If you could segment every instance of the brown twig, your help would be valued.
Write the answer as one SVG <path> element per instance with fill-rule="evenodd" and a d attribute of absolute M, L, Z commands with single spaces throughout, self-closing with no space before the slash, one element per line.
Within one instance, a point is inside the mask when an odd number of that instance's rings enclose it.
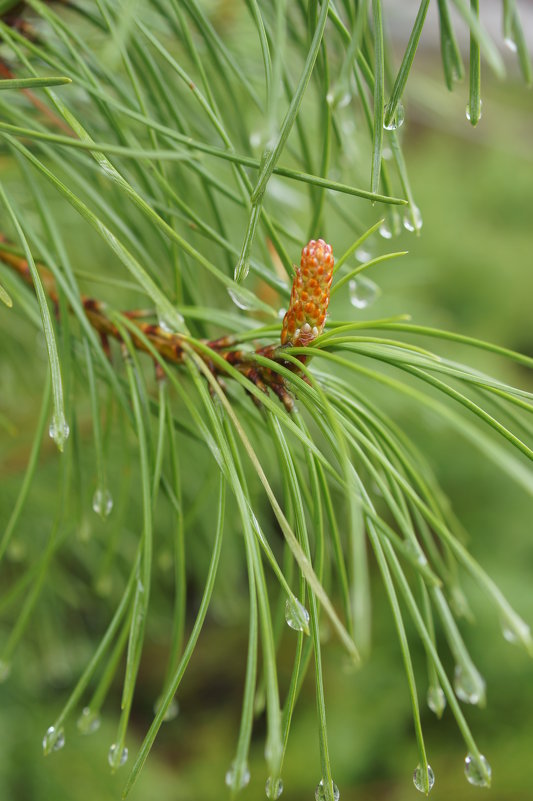
<path fill-rule="evenodd" d="M 294 372 L 298 369 L 279 355 L 279 346 L 275 345 L 259 348 L 253 353 L 234 348 L 239 343 L 231 334 L 212 340 L 205 339 L 200 341 L 224 359 L 226 363 L 237 370 L 263 392 L 267 393 L 269 389 L 280 399 L 289 412 L 294 408 L 294 400 L 283 379 L 276 370 L 258 363 L 256 355 L 269 358 Z M 178 333 L 169 332 L 157 324 L 138 322 L 138 318 L 147 317 L 147 310 L 132 310 L 124 313 L 131 321 L 130 334 L 133 345 L 139 350 L 150 353 L 146 340 L 165 361 L 178 365 L 184 363 L 186 355 L 183 345 L 185 339 Z M 114 339 L 122 343 L 123 337 L 107 311 L 106 303 L 82 294 L 81 301 L 87 318 L 94 329 L 99 333 L 106 354 L 110 356 L 109 339 Z M 1 242 L 8 243 L 0 233 L 0 260 L 15 271 L 25 282 L 33 287 L 32 277 L 27 260 L 1 247 Z M 46 293 L 57 310 L 60 306 L 55 278 L 50 270 L 42 263 L 36 264 Z M 212 360 L 202 351 L 198 349 L 198 354 L 218 379 L 231 376 L 219 363 Z M 189 346 L 195 347 L 188 341 Z"/>

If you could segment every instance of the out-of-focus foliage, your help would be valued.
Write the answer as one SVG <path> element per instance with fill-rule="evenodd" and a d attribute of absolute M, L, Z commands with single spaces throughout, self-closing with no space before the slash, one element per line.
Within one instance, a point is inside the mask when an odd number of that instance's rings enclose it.
<path fill-rule="evenodd" d="M 136 439 L 97 367 L 102 424 L 101 448 L 115 509 L 106 523 L 90 510 L 99 465 L 92 443 L 90 392 L 78 325 L 63 314 L 58 336 L 72 435 L 61 461 L 50 441 L 44 443 L 31 493 L 6 556 L 6 602 L 1 602 L 2 642 L 9 642 L 17 609 L 40 577 L 30 569 L 50 549 L 50 561 L 31 624 L 17 648 L 9 681 L 0 688 L 1 715 L 0 794 L 6 798 L 55 799 L 118 798 L 124 776 L 105 772 L 109 745 L 115 740 L 123 677 L 122 662 L 105 703 L 100 731 L 86 738 L 68 721 L 66 747 L 43 762 L 40 741 L 94 652 L 135 557 L 143 511 Z M 490 340 L 533 355 L 529 308 L 532 288 L 528 209 L 532 200 L 530 155 L 515 128 L 498 121 L 513 119 L 519 132 L 532 130 L 523 90 L 490 88 L 481 128 L 468 135 L 462 99 L 454 109 L 434 78 L 435 63 L 428 59 L 428 80 L 412 78 L 403 145 L 412 188 L 425 223 L 420 238 L 403 232 L 391 248 L 375 235 L 367 244 L 375 252 L 409 250 L 408 258 L 376 266 L 373 275 L 382 292 L 371 309 L 355 309 L 344 292 L 333 297 L 331 320 L 372 319 L 410 311 L 415 322 Z M 131 798 L 214 799 L 222 796 L 224 775 L 233 758 L 240 718 L 248 636 L 248 587 L 237 506 L 228 496 L 228 524 L 210 613 L 179 691 L 179 715 L 163 726 Z M 372 653 L 358 673 L 351 669 L 326 617 L 320 617 L 332 773 L 343 798 L 413 798 L 410 774 L 418 760 L 402 661 L 376 565 L 371 559 Z M 532 471 L 520 460 L 521 485 L 511 481 L 460 428 L 367 380 L 351 377 L 354 387 L 386 411 L 423 451 L 469 537 L 467 546 L 527 620 L 531 619 L 530 582 L 533 553 L 528 525 L 532 500 L 524 488 Z M 460 623 L 473 658 L 488 682 L 487 709 L 469 709 L 469 721 L 493 767 L 492 801 L 528 799 L 533 702 L 528 657 L 503 641 L 498 620 L 474 581 L 463 581 L 477 624 Z M 2 416 L 0 510 L 12 510 L 29 456 L 47 370 L 47 353 L 29 322 L 38 312 L 31 296 L 19 290 L 13 311 L 2 308 Z M 173 626 L 175 506 L 160 500 L 154 519 L 154 568 L 149 629 L 136 686 L 127 744 L 132 755 L 150 726 L 168 660 Z M 215 534 L 218 481 L 208 450 L 187 445 L 189 437 L 180 433 L 181 485 L 186 530 L 188 635 L 202 594 Z M 296 261 L 299 237 L 315 213 L 341 254 L 377 216 L 372 208 L 343 195 L 328 196 L 323 208 L 316 194 L 307 207 L 291 185 L 273 177 L 267 209 L 298 233 L 282 240 Z M 44 183 L 35 183 L 85 291 L 109 293 L 117 309 L 152 303 L 143 290 L 89 282 L 82 271 L 125 279 L 106 249 Z M 319 763 L 313 676 L 307 676 L 295 713 L 283 768 L 286 799 L 312 798 Z M 464 752 L 448 709 L 440 722 L 424 709 L 422 716 L 426 744 L 437 779 L 431 798 L 469 799 L 480 791 L 465 784 L 462 767 Z M 43 229 L 46 215 L 30 197 L 35 178 L 11 150 L 1 155 L 1 177 L 33 233 L 40 228 L 44 241 L 58 241 Z M 172 282 L 168 244 L 116 194 L 112 201 L 130 227 L 138 223 L 138 253 L 153 247 L 155 277 L 167 288 Z M 283 698 L 291 676 L 293 632 L 281 630 L 283 601 L 269 583 L 276 632 L 281 631 L 278 655 L 279 684 Z M 249 761 L 252 779 L 242 799 L 264 797 L 264 718 L 255 723 Z M 480 350 L 475 357 L 475 367 L 531 392 L 531 374 Z M 234 392 L 232 397 L 272 477 L 279 473 L 262 422 Z M 218 286 L 198 275 L 198 266 L 184 261 L 189 306 L 197 306 L 210 288 L 226 312 L 232 309 Z M 228 277 L 236 264 L 248 213 L 228 219 L 225 232 L 236 253 L 222 249 L 219 259 Z M 239 40 L 231 26 L 249 27 L 230 5 L 215 18 L 220 32 L 252 63 L 246 40 Z M 269 507 L 254 485 L 250 493 L 280 560 L 290 563 Z M 346 146 L 347 171 L 370 178 L 371 146 L 358 139 L 353 150 Z M 143 362 L 139 372 L 151 390 L 140 393 L 145 423 L 157 408 L 151 368 Z M 406 624 L 423 701 L 425 656 L 412 625 Z M 416 341 L 450 359 L 464 360 L 464 349 L 450 342 Z M 255 276 L 252 284 L 261 301 L 274 305 L 283 301 Z M 27 570 L 28 582 L 10 607 L 9 590 Z M 350 107 L 338 113 L 344 139 L 349 139 Z M 263 120 L 250 106 L 243 134 Z M 105 200 L 109 195 L 108 175 L 94 179 Z M 123 36 L 127 39 L 133 4 L 126 3 Z M 162 208 L 161 196 L 152 205 L 170 220 L 177 209 Z M 319 146 L 311 126 L 307 132 L 314 160 Z M 260 233 L 258 263 L 269 264 Z M 340 594 L 334 578 L 328 589 L 338 605 Z M 206 324 L 192 322 L 194 334 L 202 336 Z M 187 234 L 200 248 L 205 244 L 195 231 Z M 445 668 L 452 674 L 454 662 L 445 654 Z M 126 373 L 120 371 L 120 386 L 127 392 Z M 184 406 L 174 405 L 178 426 Z M 110 65 L 117 53 L 103 49 Z M 209 217 L 214 226 L 218 215 L 210 208 Z M 338 487 L 332 499 L 343 504 Z M 16 309 L 26 302 L 28 315 Z"/>

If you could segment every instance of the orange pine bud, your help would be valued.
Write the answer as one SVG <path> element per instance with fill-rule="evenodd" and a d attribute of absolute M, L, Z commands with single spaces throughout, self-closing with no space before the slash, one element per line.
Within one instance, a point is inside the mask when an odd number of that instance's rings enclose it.
<path fill-rule="evenodd" d="M 323 331 L 330 294 L 334 262 L 332 247 L 323 240 L 319 239 L 310 241 L 302 250 L 301 263 L 294 276 L 289 308 L 284 318 L 281 335 L 281 343 L 305 347 Z"/>

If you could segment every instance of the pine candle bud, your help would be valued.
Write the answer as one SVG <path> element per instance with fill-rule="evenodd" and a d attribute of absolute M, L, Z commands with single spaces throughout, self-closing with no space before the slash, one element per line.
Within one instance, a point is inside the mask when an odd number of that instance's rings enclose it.
<path fill-rule="evenodd" d="M 321 239 L 312 240 L 302 249 L 301 264 L 294 277 L 289 308 L 284 318 L 281 335 L 281 343 L 305 347 L 323 332 L 329 300 L 333 273 L 334 259 L 331 246 Z"/>

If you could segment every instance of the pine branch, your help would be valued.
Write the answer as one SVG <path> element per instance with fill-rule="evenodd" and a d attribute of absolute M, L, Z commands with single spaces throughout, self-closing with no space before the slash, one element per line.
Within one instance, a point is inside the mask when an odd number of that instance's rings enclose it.
<path fill-rule="evenodd" d="M 150 310 L 136 309 L 123 312 L 123 316 L 131 320 L 130 337 L 135 348 L 146 353 L 151 352 L 148 342 L 166 362 L 182 366 L 187 356 L 187 348 L 193 348 L 217 379 L 232 377 L 219 362 L 214 362 L 209 356 L 209 351 L 216 353 L 228 364 L 236 369 L 263 392 L 267 393 L 269 389 L 279 398 L 289 413 L 294 407 L 294 400 L 283 379 L 275 370 L 258 361 L 256 357 L 267 358 L 298 374 L 298 368 L 278 354 L 281 347 L 274 344 L 258 348 L 254 353 L 234 348 L 239 342 L 239 336 L 227 335 L 214 339 L 202 339 L 198 341 L 205 349 L 195 348 L 195 340 L 183 334 L 170 332 L 158 324 L 137 321 L 152 314 Z M 87 319 L 100 336 L 104 350 L 110 356 L 109 338 L 123 343 L 124 339 L 120 329 L 114 322 L 106 304 L 96 298 L 82 295 L 81 300 Z M 18 274 L 26 284 L 33 286 L 31 272 L 26 260 L 0 245 L 0 260 Z M 59 312 L 59 297 L 55 279 L 51 271 L 42 263 L 36 263 L 46 292 L 58 316 Z M 0 242 L 10 247 L 7 239 L 0 233 Z M 254 402 L 259 403 L 256 396 L 252 395 Z"/>

